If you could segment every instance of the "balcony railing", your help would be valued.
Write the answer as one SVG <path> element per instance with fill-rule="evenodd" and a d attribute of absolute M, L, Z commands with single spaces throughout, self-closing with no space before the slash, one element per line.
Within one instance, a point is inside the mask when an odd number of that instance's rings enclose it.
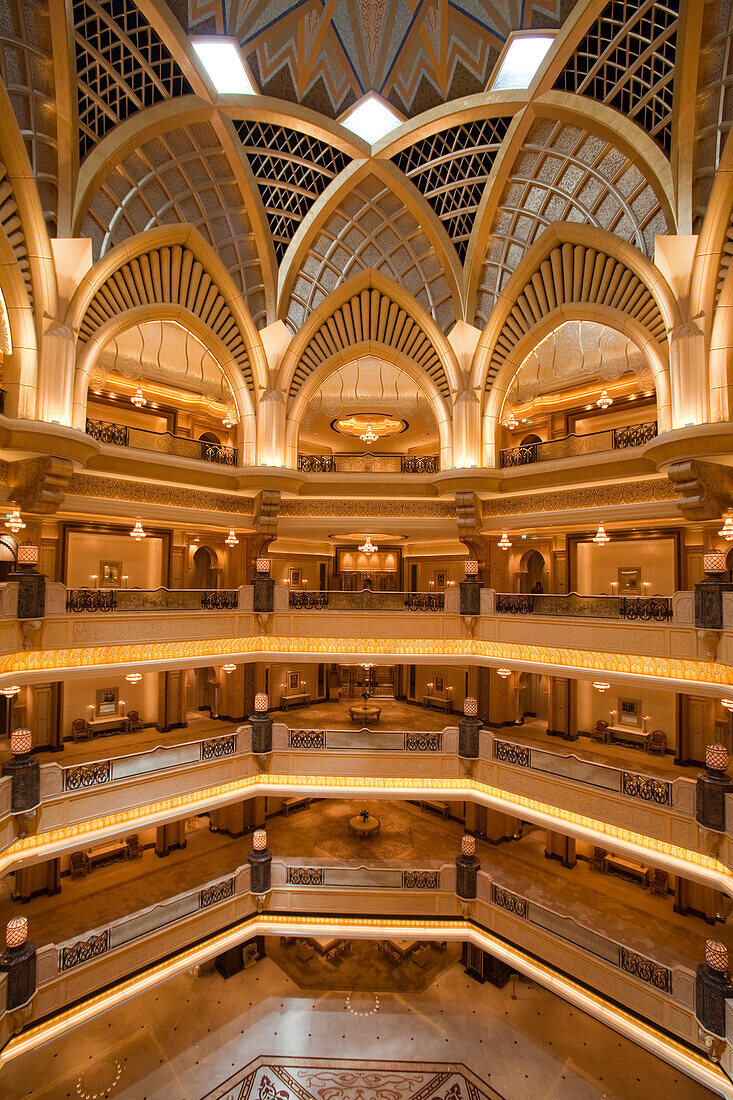
<path fill-rule="evenodd" d="M 204 440 L 195 440 L 177 436 L 168 432 L 158 433 L 135 427 L 86 418 L 86 434 L 101 443 L 121 447 L 129 447 L 232 467 L 236 466 L 238 461 L 238 452 L 236 448 Z"/>
<path fill-rule="evenodd" d="M 500 464 L 502 468 L 512 468 L 547 461 L 585 455 L 614 450 L 625 450 L 642 446 L 656 437 L 659 429 L 655 421 L 580 435 L 572 434 L 560 439 L 528 444 L 502 450 Z"/>
<path fill-rule="evenodd" d="M 356 751 L 368 751 L 422 753 L 437 753 L 443 751 L 443 733 L 439 731 L 386 731 L 376 733 L 372 730 L 362 731 L 358 730 L 288 729 L 288 748 L 293 750 Z"/>
<path fill-rule="evenodd" d="M 550 617 L 583 617 L 632 620 L 651 622 L 670 622 L 673 617 L 673 597 L 657 596 L 623 597 L 615 596 L 585 596 L 574 593 L 565 594 L 497 593 L 495 599 L 496 614 L 523 615 L 542 615 Z"/>
<path fill-rule="evenodd" d="M 181 744 L 157 747 L 140 753 L 62 767 L 62 788 L 64 792 L 77 792 L 117 782 L 129 781 L 142 776 L 196 763 L 205 763 L 236 755 L 238 748 L 238 730 L 229 734 Z"/>
<path fill-rule="evenodd" d="M 441 592 L 412 592 L 408 593 L 364 589 L 357 591 L 289 591 L 289 607 L 293 610 L 370 610 L 418 612 L 422 611 L 437 612 L 445 610 L 445 594 Z"/>
<path fill-rule="evenodd" d="M 344 453 L 321 455 L 302 453 L 298 455 L 298 470 L 307 473 L 358 473 L 365 472 L 417 474 L 434 474 L 440 471 L 439 455 L 376 454 L 368 452 L 362 454 Z"/>
<path fill-rule="evenodd" d="M 239 605 L 239 590 L 174 590 L 162 588 L 154 590 L 130 589 L 98 589 L 80 588 L 67 590 L 66 612 L 83 613 L 136 612 L 214 610 L 237 610 Z"/>

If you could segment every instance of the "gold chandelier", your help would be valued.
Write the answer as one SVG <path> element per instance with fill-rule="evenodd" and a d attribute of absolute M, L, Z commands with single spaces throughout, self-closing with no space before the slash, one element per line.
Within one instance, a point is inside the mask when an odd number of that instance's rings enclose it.
<path fill-rule="evenodd" d="M 499 548 L 503 550 L 508 550 L 512 546 L 512 542 L 509 540 L 508 535 L 506 531 L 504 531 L 498 543 Z"/>
<path fill-rule="evenodd" d="M 138 542 L 147 537 L 140 520 L 138 519 L 130 532 L 130 536 L 136 541 Z"/>
<path fill-rule="evenodd" d="M 232 548 L 238 545 L 239 541 L 237 537 L 233 528 L 229 532 L 229 533 L 225 540 L 225 544 Z"/>
<path fill-rule="evenodd" d="M 597 532 L 593 539 L 594 543 L 600 546 L 605 545 L 610 541 L 610 537 L 606 534 L 603 523 L 599 523 Z"/>
<path fill-rule="evenodd" d="M 139 385 L 137 389 L 130 399 L 132 404 L 139 408 L 143 407 L 148 403 Z"/>
<path fill-rule="evenodd" d="M 21 530 L 25 528 L 26 524 L 22 520 L 18 508 L 7 514 L 5 525 L 13 534 L 17 534 Z"/>
<path fill-rule="evenodd" d="M 596 402 L 596 405 L 600 408 L 604 410 L 610 407 L 613 402 L 613 400 L 605 387 Z"/>
<path fill-rule="evenodd" d="M 357 548 L 367 556 L 369 556 L 379 550 L 378 546 L 372 544 L 370 536 L 367 535 L 364 543 Z"/>

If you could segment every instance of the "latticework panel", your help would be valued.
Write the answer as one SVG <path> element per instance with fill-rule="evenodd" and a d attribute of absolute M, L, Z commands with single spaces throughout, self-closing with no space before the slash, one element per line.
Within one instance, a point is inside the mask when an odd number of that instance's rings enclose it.
<path fill-rule="evenodd" d="M 694 230 L 699 231 L 709 200 L 714 178 L 733 119 L 733 5 L 730 0 L 711 0 L 705 7 L 701 39 L 704 47 L 700 52 L 696 104 L 693 189 Z"/>
<path fill-rule="evenodd" d="M 0 162 L 0 229 L 5 233 L 22 273 L 31 302 L 33 301 L 32 282 L 31 272 L 25 236 L 22 227 L 17 206 L 11 185 L 7 177 L 6 165 Z"/>
<path fill-rule="evenodd" d="M 448 128 L 417 142 L 392 158 L 396 164 L 411 180 L 430 204 L 444 225 L 457 250 L 460 260 L 464 262 L 476 214 L 494 161 L 511 119 L 501 118 L 480 120 Z"/>
<path fill-rule="evenodd" d="M 315 201 L 333 180 L 350 162 L 347 156 L 327 143 L 290 128 L 273 124 L 242 120 L 234 123 L 258 186 L 272 235 L 276 258 L 279 263 L 300 224 Z"/>
<path fill-rule="evenodd" d="M 95 259 L 130 236 L 155 226 L 186 222 L 197 228 L 216 251 L 238 285 L 257 324 L 266 325 L 266 308 L 262 274 L 251 225 L 240 188 L 214 128 L 207 122 L 177 129 L 148 141 L 117 165 L 95 193 L 81 231 L 92 239 Z"/>
<path fill-rule="evenodd" d="M 0 7 L 0 74 L 8 92 L 28 154 L 50 236 L 56 234 L 58 199 L 58 153 L 52 48 L 47 0 L 4 0 Z"/>
<path fill-rule="evenodd" d="M 556 83 L 557 88 L 585 95 L 619 110 L 635 121 L 670 154 L 676 46 L 680 0 L 610 0 L 575 51 Z"/>
<path fill-rule="evenodd" d="M 539 119 L 533 125 L 514 165 L 500 202 L 485 256 L 478 289 L 475 323 L 480 327 L 485 324 L 500 292 L 527 251 L 551 222 L 573 222 L 592 225 L 611 232 L 632 243 L 649 257 L 653 257 L 654 237 L 668 232 L 667 222 L 658 198 L 639 168 L 622 152 L 603 138 L 559 121 Z"/>
<path fill-rule="evenodd" d="M 96 143 L 117 124 L 139 111 L 167 99 L 192 92 L 191 86 L 167 48 L 132 0 L 74 0 L 73 11 L 76 60 L 80 153 L 82 159 Z"/>
<path fill-rule="evenodd" d="M 487 389 L 518 343 L 530 330 L 552 311 L 564 305 L 586 303 L 615 309 L 636 320 L 660 343 L 666 339 L 665 324 L 657 304 L 649 288 L 623 261 L 596 249 L 579 244 L 564 243 L 555 247 L 524 286 L 506 320 L 494 347 L 486 384 Z"/>
<path fill-rule="evenodd" d="M 326 361 L 340 352 L 362 342 L 380 343 L 407 356 L 432 378 L 442 396 L 448 399 L 450 388 L 439 354 L 429 336 L 415 318 L 404 308 L 378 289 L 373 288 L 364 290 L 339 307 L 318 329 L 301 355 L 293 376 L 289 391 L 291 397 L 296 395 L 309 375 Z"/>
<path fill-rule="evenodd" d="M 219 287 L 190 249 L 179 244 L 157 248 L 131 259 L 114 272 L 98 290 L 86 311 L 79 330 L 79 339 L 83 344 L 108 320 L 127 310 L 146 305 L 165 304 L 181 305 L 191 311 L 219 337 L 238 364 L 249 388 L 253 389 L 253 377 L 249 357 L 241 331 Z"/>
<path fill-rule="evenodd" d="M 287 323 L 296 332 L 311 312 L 345 279 L 368 267 L 379 270 L 407 289 L 433 317 L 443 331 L 455 321 L 455 311 L 449 285 L 433 247 L 415 218 L 384 182 L 370 174 L 351 190 L 325 224 L 304 258 L 288 304 Z"/>

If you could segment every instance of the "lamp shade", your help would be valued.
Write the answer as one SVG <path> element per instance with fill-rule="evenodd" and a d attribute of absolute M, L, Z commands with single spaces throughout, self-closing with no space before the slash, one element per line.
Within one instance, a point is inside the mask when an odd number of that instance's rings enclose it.
<path fill-rule="evenodd" d="M 257 693 L 255 696 L 255 712 L 260 713 L 266 713 L 269 707 L 269 698 L 267 693 Z"/>
<path fill-rule="evenodd" d="M 10 919 L 6 925 L 5 940 L 6 948 L 19 948 L 27 941 L 28 922 L 27 918 L 22 916 L 17 916 Z"/>
<path fill-rule="evenodd" d="M 479 564 L 477 559 L 464 559 L 464 572 L 466 577 L 474 577 L 478 575 Z"/>
<path fill-rule="evenodd" d="M 465 717 L 476 717 L 478 713 L 478 703 L 476 698 L 467 696 L 464 701 L 463 712 Z"/>
<path fill-rule="evenodd" d="M 727 748 L 724 744 L 718 743 L 713 743 L 706 746 L 705 753 L 705 763 L 707 768 L 714 771 L 725 772 L 728 766 L 728 753 Z"/>
<path fill-rule="evenodd" d="M 728 969 L 728 951 L 726 945 L 717 940 L 708 939 L 705 943 L 705 961 L 710 968 L 721 973 L 726 973 Z"/>
<path fill-rule="evenodd" d="M 34 566 L 38 564 L 39 558 L 39 550 L 37 544 L 30 541 L 26 541 L 19 544 L 17 551 L 16 560 L 18 565 Z"/>
<path fill-rule="evenodd" d="M 461 839 L 461 851 L 464 856 L 471 856 L 475 855 L 476 845 L 475 837 L 467 833 L 464 833 Z"/>
<path fill-rule="evenodd" d="M 253 835 L 253 849 L 256 851 L 265 851 L 267 844 L 267 834 L 265 829 L 257 829 Z"/>
<path fill-rule="evenodd" d="M 271 559 L 266 557 L 256 558 L 256 572 L 259 574 L 269 574 L 271 567 Z"/>
<path fill-rule="evenodd" d="M 32 733 L 30 729 L 24 728 L 20 728 L 12 731 L 10 744 L 11 752 L 15 755 L 23 755 L 31 752 L 32 746 Z"/>
<path fill-rule="evenodd" d="M 704 554 L 703 561 L 703 568 L 706 575 L 718 575 L 726 572 L 726 556 L 721 550 L 710 550 Z"/>

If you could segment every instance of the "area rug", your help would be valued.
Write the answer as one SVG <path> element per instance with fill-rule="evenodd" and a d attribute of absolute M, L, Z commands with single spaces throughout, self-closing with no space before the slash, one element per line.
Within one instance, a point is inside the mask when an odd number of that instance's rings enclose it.
<path fill-rule="evenodd" d="M 325 1059 L 292 1059 L 262 1056 L 241 1069 L 223 1084 L 206 1095 L 202 1100 L 503 1100 L 502 1096 L 465 1067 L 459 1065 L 436 1063 L 411 1063 Z"/>

